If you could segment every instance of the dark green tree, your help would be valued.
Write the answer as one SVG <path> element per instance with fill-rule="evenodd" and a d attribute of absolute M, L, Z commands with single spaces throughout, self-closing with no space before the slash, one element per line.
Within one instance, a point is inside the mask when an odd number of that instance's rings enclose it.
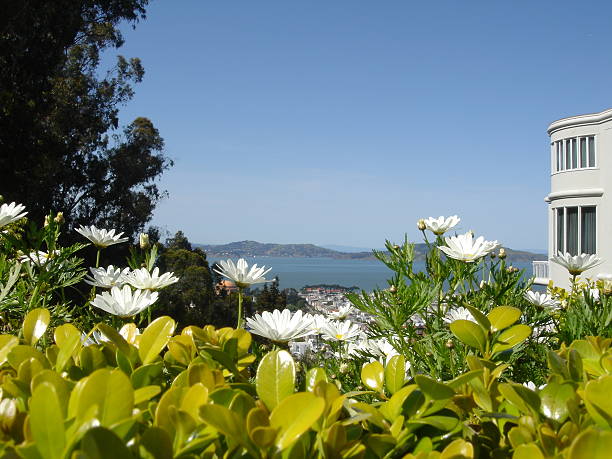
<path fill-rule="evenodd" d="M 170 315 L 177 321 L 180 327 L 188 325 L 195 325 L 202 326 L 211 322 L 213 314 L 211 308 L 214 297 L 213 281 L 206 255 L 201 249 L 191 249 L 191 244 L 180 230 L 173 238 L 168 238 L 165 245 L 160 252 L 158 264 L 162 272 L 172 272 L 181 279 L 176 283 L 160 291 L 160 297 L 155 312 L 155 316 Z"/>
<path fill-rule="evenodd" d="M 0 17 L 0 194 L 10 201 L 19 201 L 27 206 L 30 218 L 40 222 L 50 210 L 64 212 L 68 229 L 82 223 L 116 228 L 129 236 L 135 236 L 150 218 L 155 205 L 164 194 L 156 185 L 156 178 L 173 163 L 163 154 L 163 140 L 150 120 L 139 117 L 123 129 L 119 129 L 118 109 L 134 96 L 132 85 L 143 79 L 144 71 L 139 59 L 118 56 L 115 66 L 103 75 L 99 68 L 101 52 L 121 47 L 124 41 L 118 26 L 124 21 L 134 25 L 145 16 L 146 0 L 3 0 Z"/>

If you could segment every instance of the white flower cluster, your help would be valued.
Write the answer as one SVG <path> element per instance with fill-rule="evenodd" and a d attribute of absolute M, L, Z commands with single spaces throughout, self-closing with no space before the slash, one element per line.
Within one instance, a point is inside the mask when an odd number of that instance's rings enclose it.
<path fill-rule="evenodd" d="M 91 302 L 93 306 L 120 317 L 131 317 L 147 308 L 158 300 L 158 291 L 180 280 L 171 272 L 160 275 L 158 267 L 154 268 L 152 272 L 145 268 L 141 268 L 133 271 L 128 268 L 121 268 L 110 265 L 108 267 L 90 268 L 91 275 L 85 277 L 85 282 L 95 287 L 105 288 L 110 290 L 97 295 Z M 123 233 L 116 234 L 115 230 L 98 229 L 94 226 L 86 227 L 81 226 L 76 231 L 88 239 L 99 249 L 127 241 L 127 238 L 121 238 Z"/>

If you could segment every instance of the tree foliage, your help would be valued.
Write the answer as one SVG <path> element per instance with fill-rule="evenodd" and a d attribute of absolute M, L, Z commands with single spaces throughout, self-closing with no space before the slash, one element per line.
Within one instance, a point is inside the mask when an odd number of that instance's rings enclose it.
<path fill-rule="evenodd" d="M 173 163 L 163 153 L 163 140 L 151 121 L 145 118 L 137 118 L 123 129 L 119 129 L 118 109 L 134 95 L 132 84 L 142 81 L 144 70 L 139 59 L 118 56 L 115 65 L 103 75 L 99 68 L 102 52 L 121 47 L 124 41 L 118 25 L 126 21 L 134 25 L 145 16 L 146 0 L 5 0 L 0 17 L 0 166 L 0 192 L 6 199 L 21 202 L 27 206 L 30 218 L 40 221 L 49 210 L 64 212 L 68 228 L 84 223 L 119 228 L 129 236 L 134 236 L 150 218 L 156 204 L 163 195 L 154 180 Z"/>

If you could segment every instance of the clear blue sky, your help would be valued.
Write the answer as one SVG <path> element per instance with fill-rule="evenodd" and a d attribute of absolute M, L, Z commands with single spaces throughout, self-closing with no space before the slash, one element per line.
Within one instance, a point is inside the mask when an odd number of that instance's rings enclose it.
<path fill-rule="evenodd" d="M 159 129 L 175 165 L 159 182 L 170 196 L 157 207 L 153 223 L 169 231 L 183 230 L 192 242 L 219 243 L 248 239 L 264 242 L 334 244 L 379 248 L 385 239 L 420 238 L 414 223 L 421 217 L 458 214 L 462 219 L 458 231 L 471 230 L 514 248 L 546 248 L 547 207 L 543 200 L 550 187 L 547 125 L 558 118 L 612 108 L 612 4 L 608 1 L 449 1 L 427 2 L 387 1 L 159 1 L 151 2 L 146 20 L 125 31 L 126 44 L 117 53 L 141 58 L 147 73 L 136 89 L 135 99 L 120 111 L 123 125 L 137 116 L 148 116 Z"/>

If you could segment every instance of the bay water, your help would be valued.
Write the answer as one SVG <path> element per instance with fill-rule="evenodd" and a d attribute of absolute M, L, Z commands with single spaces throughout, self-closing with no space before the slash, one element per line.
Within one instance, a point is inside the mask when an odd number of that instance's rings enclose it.
<path fill-rule="evenodd" d="M 288 288 L 300 289 L 307 285 L 330 284 L 336 284 L 348 287 L 355 286 L 362 290 L 371 291 L 375 288 L 388 288 L 388 281 L 392 276 L 392 272 L 381 262 L 377 260 L 346 260 L 320 257 L 304 258 L 282 257 L 247 257 L 249 265 L 255 263 L 259 266 L 271 267 L 273 269 L 264 277 L 271 279 L 278 276 L 281 289 Z M 531 262 L 517 262 L 512 265 L 520 269 L 525 269 L 524 277 L 528 278 L 532 276 Z M 413 266 L 414 271 L 421 271 L 425 269 L 425 263 L 421 261 L 416 261 Z M 218 259 L 212 257 L 208 259 L 211 264 Z"/>

